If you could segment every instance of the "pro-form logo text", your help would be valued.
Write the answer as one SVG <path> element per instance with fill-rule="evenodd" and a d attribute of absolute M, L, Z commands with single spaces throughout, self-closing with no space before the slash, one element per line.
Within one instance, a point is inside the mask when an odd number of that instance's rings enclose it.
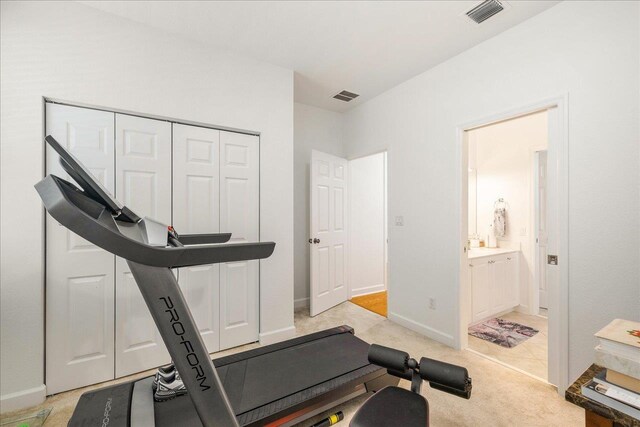
<path fill-rule="evenodd" d="M 193 346 L 190 341 L 185 339 L 185 329 L 176 310 L 170 297 L 162 297 L 160 298 L 164 303 L 166 307 L 165 312 L 169 313 L 173 331 L 180 339 L 180 343 L 184 346 L 187 353 L 186 358 L 187 361 L 196 374 L 196 378 L 203 392 L 211 388 L 207 385 L 205 383 L 207 379 L 204 372 L 197 355 L 194 352 Z"/>
<path fill-rule="evenodd" d="M 112 409 L 112 399 L 113 398 L 109 397 L 106 402 L 104 410 L 102 423 L 102 427 L 107 427 L 110 421 L 109 415 Z"/>

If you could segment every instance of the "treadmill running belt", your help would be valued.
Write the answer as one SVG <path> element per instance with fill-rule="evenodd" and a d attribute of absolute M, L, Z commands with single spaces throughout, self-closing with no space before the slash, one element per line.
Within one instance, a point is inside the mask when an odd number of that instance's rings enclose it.
<path fill-rule="evenodd" d="M 343 333 L 282 350 L 265 354 L 218 368 L 218 372 L 234 411 L 237 415 L 283 398 L 287 396 L 368 365 L 367 354 L 369 345 L 349 333 Z"/>
<path fill-rule="evenodd" d="M 363 378 L 385 369 L 369 364 L 367 357 L 369 345 L 352 334 L 349 327 L 340 327 L 306 336 L 214 360 L 214 364 L 236 415 L 241 425 L 260 424 L 265 417 L 270 417 L 287 408 L 301 403 L 311 398 L 357 382 L 361 382 Z M 185 395 L 165 402 L 154 402 L 156 427 L 180 426 L 198 427 L 202 425 L 189 396 Z"/>

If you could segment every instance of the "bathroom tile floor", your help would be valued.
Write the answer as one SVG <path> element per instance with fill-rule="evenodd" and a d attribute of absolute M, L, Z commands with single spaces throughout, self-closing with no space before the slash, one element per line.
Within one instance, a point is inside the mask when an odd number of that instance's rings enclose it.
<path fill-rule="evenodd" d="M 467 351 L 457 351 L 394 323 L 383 317 L 349 302 L 346 302 L 311 319 L 306 308 L 295 312 L 296 334 L 301 335 L 344 324 L 352 325 L 357 336 L 370 343 L 377 343 L 406 351 L 416 358 L 423 356 L 465 366 L 473 380 L 473 390 L 471 399 L 467 400 L 437 391 L 424 384 L 421 392 L 429 401 L 431 425 L 441 427 L 466 426 L 518 427 L 551 426 L 571 427 L 584 425 L 584 410 L 566 401 L 559 395 L 554 387 Z M 81 393 L 87 390 L 148 375 L 149 371 L 131 377 L 50 396 L 45 402 L 30 411 L 42 408 L 54 408 L 44 427 L 65 426 Z M 368 396 L 361 396 L 304 422 L 300 426 L 309 426 L 331 413 L 342 410 L 346 418 L 337 425 L 346 427 L 356 411 Z M 216 357 L 256 347 L 257 343 L 218 353 Z M 400 386 L 410 388 L 409 382 L 402 380 Z"/>
<path fill-rule="evenodd" d="M 513 348 L 506 348 L 490 342 L 469 335 L 469 348 L 485 355 L 491 357 L 547 381 L 548 360 L 547 356 L 548 350 L 548 319 L 544 317 L 524 314 L 516 312 L 512 312 L 498 317 L 511 321 L 535 328 L 540 332 Z"/>

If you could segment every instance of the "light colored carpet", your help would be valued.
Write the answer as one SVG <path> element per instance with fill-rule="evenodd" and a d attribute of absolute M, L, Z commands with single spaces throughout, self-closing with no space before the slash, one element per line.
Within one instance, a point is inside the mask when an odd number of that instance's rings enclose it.
<path fill-rule="evenodd" d="M 382 316 L 387 317 L 387 291 L 382 291 L 384 292 L 379 292 L 360 296 L 354 297 L 350 300 L 353 303 Z"/>
<path fill-rule="evenodd" d="M 376 343 L 404 350 L 416 358 L 425 356 L 465 366 L 473 379 L 473 390 L 471 400 L 466 400 L 431 389 L 425 384 L 422 389 L 423 395 L 429 400 L 431 425 L 435 427 L 464 426 L 520 427 L 557 426 L 567 427 L 584 425 L 584 411 L 561 398 L 553 387 L 467 351 L 457 351 L 422 336 L 352 303 L 346 302 L 313 318 L 308 317 L 308 310 L 296 311 L 295 316 L 296 334 L 301 335 L 344 324 L 352 325 L 357 336 L 370 343 Z M 48 407 L 54 408 L 44 427 L 65 427 L 80 395 L 87 390 L 147 375 L 142 373 L 131 377 L 64 393 L 50 397 L 37 408 Z M 367 397 L 362 396 L 305 422 L 300 426 L 308 426 L 338 410 L 345 412 L 345 420 L 339 423 L 337 427 L 346 427 L 354 413 Z M 252 344 L 214 355 L 217 357 L 256 347 Z M 402 380 L 401 387 L 410 388 L 409 382 Z"/>

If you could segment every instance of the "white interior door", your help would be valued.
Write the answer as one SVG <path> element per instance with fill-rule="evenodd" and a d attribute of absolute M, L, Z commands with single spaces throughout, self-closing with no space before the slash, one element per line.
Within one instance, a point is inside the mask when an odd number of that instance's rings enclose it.
<path fill-rule="evenodd" d="M 179 124 L 173 124 L 173 224 L 178 233 L 186 234 L 207 233 L 218 233 L 220 229 L 220 199 L 219 195 L 220 179 L 220 134 L 218 130 Z M 180 286 L 209 352 L 211 353 L 220 350 L 219 337 L 220 302 L 219 298 L 220 268 L 218 264 L 210 264 L 180 268 L 178 278 Z"/>
<path fill-rule="evenodd" d="M 535 210 L 536 215 L 535 222 L 536 228 L 537 272 L 539 295 L 539 308 L 548 308 L 548 297 L 546 277 L 547 247 L 548 238 L 547 231 L 547 151 L 540 151 L 536 153 L 536 168 L 537 172 L 536 181 L 536 196 L 535 201 L 536 205 Z"/>
<path fill-rule="evenodd" d="M 347 300 L 347 288 L 345 283 L 347 234 L 347 160 L 321 152 L 313 150 L 311 161 L 311 235 L 309 240 L 311 245 L 311 264 L 310 315 L 314 316 L 338 304 Z"/>
<path fill-rule="evenodd" d="M 256 136 L 220 131 L 220 232 L 232 232 L 231 243 L 251 242 L 259 240 L 259 140 Z M 259 260 L 237 262 L 220 264 L 220 348 L 224 349 L 258 340 Z"/>
<path fill-rule="evenodd" d="M 140 216 L 150 217 L 166 224 L 171 224 L 171 124 L 167 122 L 126 115 L 116 114 L 116 197 Z M 116 257 L 116 376 L 120 377 L 168 363 L 171 359 L 136 283 L 124 259 Z"/>
<path fill-rule="evenodd" d="M 81 238 L 56 222 L 50 215 L 46 215 L 46 377 L 47 394 L 51 394 L 114 378 L 114 256 Z M 47 103 L 46 108 L 46 133 L 51 135 L 74 154 L 110 192 L 114 193 L 114 113 Z M 46 146 L 46 172 L 72 181 L 59 164 L 59 157 L 52 148 Z"/>

